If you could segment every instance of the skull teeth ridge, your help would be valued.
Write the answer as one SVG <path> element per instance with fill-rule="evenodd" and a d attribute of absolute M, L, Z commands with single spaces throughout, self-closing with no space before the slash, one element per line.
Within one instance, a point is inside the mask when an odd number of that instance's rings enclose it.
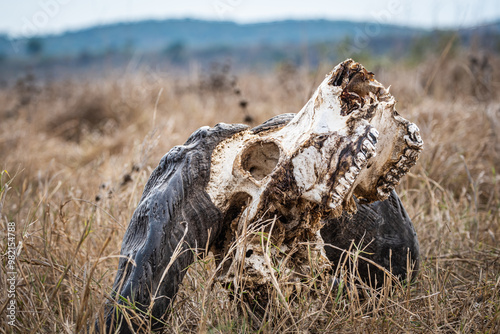
<path fill-rule="evenodd" d="M 361 170 L 365 168 L 370 160 L 376 157 L 377 154 L 376 149 L 377 146 L 379 133 L 375 128 L 370 127 L 365 136 L 360 138 L 361 144 L 362 142 L 361 148 L 353 159 L 353 163 L 345 173 L 340 172 L 335 186 L 332 190 L 331 199 L 329 206 L 331 210 L 337 210 L 342 207 L 343 202 L 350 199 L 350 194 L 353 190 L 353 186 L 361 171 Z"/>
<path fill-rule="evenodd" d="M 418 127 L 414 123 L 409 123 L 407 127 L 408 133 L 403 137 L 407 145 L 398 161 L 390 169 L 386 175 L 381 176 L 377 184 L 377 191 L 380 198 L 384 199 L 388 197 L 390 193 L 399 183 L 401 179 L 416 163 L 423 148 L 423 142 L 420 136 Z"/>

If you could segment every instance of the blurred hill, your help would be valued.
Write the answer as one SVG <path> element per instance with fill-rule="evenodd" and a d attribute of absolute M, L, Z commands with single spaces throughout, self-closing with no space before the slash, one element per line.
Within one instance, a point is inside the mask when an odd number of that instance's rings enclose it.
<path fill-rule="evenodd" d="M 251 64 L 267 65 L 285 61 L 294 63 L 315 65 L 323 60 L 337 60 L 348 57 L 388 56 L 393 58 L 422 57 L 429 48 L 440 46 L 453 36 L 457 45 L 475 45 L 496 52 L 500 51 L 500 21 L 483 26 L 463 29 L 456 31 L 435 31 L 370 22 L 315 20 L 289 20 L 263 23 L 243 24 L 228 22 L 187 19 L 175 19 L 159 21 L 145 21 L 105 25 L 61 34 L 36 37 L 25 39 L 10 39 L 6 36 L 0 36 L 0 73 L 7 74 L 14 70 L 28 66 L 32 68 L 53 68 L 78 69 L 98 66 L 107 68 L 127 65 L 134 56 L 140 55 L 142 63 L 169 63 L 181 68 L 194 62 L 204 64 L 229 57 L 234 63 L 246 65 Z"/>
<path fill-rule="evenodd" d="M 145 52 L 155 52 L 162 51 L 175 44 L 180 43 L 184 46 L 195 50 L 217 46 L 231 47 L 254 46 L 266 44 L 277 46 L 304 43 L 332 42 L 339 41 L 346 36 L 353 36 L 358 31 L 363 31 L 367 23 L 361 23 L 345 21 L 311 20 L 298 21 L 292 20 L 265 23 L 239 24 L 232 22 L 208 21 L 189 19 L 175 19 L 173 20 L 155 21 L 151 20 L 131 23 L 123 23 L 94 27 L 82 30 L 69 32 L 59 35 L 44 36 L 40 38 L 44 46 L 44 53 L 49 56 L 74 56 L 86 52 L 92 54 L 98 54 L 111 50 L 120 50 L 139 49 Z M 409 38 L 423 30 L 383 24 L 376 24 L 376 35 L 389 36 L 397 38 Z M 9 43 L 2 42 L 0 46 L 0 52 L 8 53 Z M 27 41 L 19 40 L 13 40 L 14 44 L 23 45 Z M 21 54 L 27 50 L 20 48 Z"/>

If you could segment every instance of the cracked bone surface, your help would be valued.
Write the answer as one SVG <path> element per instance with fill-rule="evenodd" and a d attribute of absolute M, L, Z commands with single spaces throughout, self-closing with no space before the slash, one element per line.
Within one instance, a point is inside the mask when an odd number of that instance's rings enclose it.
<path fill-rule="evenodd" d="M 362 204 L 386 199 L 402 177 L 415 164 L 423 145 L 417 126 L 401 117 L 396 110 L 394 97 L 363 66 L 349 59 L 335 67 L 327 76 L 301 111 L 288 121 L 280 121 L 293 116 L 283 115 L 251 130 L 239 132 L 219 143 L 212 153 L 210 179 L 205 189 L 212 201 L 223 213 L 227 232 L 214 246 L 215 254 L 226 254 L 231 243 L 240 240 L 231 260 L 226 263 L 219 278 L 224 282 L 238 285 L 237 277 L 244 273 L 245 285 L 250 288 L 272 283 L 273 275 L 267 254 L 271 254 L 293 281 L 310 272 L 313 262 L 321 272 L 330 265 L 325 256 L 319 231 L 324 218 L 340 216 L 342 212 L 353 213 L 356 209 L 355 196 Z"/>

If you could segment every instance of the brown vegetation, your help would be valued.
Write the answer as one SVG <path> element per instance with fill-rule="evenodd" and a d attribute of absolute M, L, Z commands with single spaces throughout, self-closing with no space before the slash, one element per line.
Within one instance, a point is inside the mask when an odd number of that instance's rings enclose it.
<path fill-rule="evenodd" d="M 225 68 L 211 76 L 174 78 L 148 71 L 91 82 L 57 82 L 41 85 L 29 77 L 0 92 L 0 209 L 2 260 L 0 283 L 0 333 L 69 333 L 81 331 L 101 314 L 115 275 L 123 235 L 149 175 L 163 155 L 175 145 L 182 144 L 191 132 L 201 126 L 245 121 L 259 123 L 277 114 L 298 111 L 333 64 L 328 64 L 311 73 L 295 68 L 287 70 L 283 67 L 270 74 L 239 74 L 237 80 Z M 421 159 L 397 189 L 419 235 L 422 257 L 421 270 L 414 284 L 408 285 L 390 282 L 380 292 L 359 284 L 321 289 L 313 277 L 303 285 L 293 301 L 276 298 L 263 318 L 257 319 L 239 303 L 230 299 L 220 285 L 212 281 L 214 266 L 211 256 L 196 262 L 189 270 L 171 313 L 165 321 L 169 332 L 246 333 L 260 331 L 266 333 L 278 332 L 397 333 L 496 333 L 500 331 L 500 186 L 500 101 L 496 95 L 500 88 L 500 60 L 489 57 L 485 66 L 481 55 L 476 62 L 464 56 L 450 60 L 436 59 L 412 68 L 399 64 L 371 68 L 381 83 L 392 86 L 391 91 L 399 100 L 398 109 L 403 116 L 419 125 L 425 146 Z M 7 325 L 6 308 L 9 301 L 6 291 L 7 222 L 15 222 L 17 242 L 16 326 Z M 283 292 L 270 289 L 269 293 L 282 296 Z M 337 270 L 350 270 L 347 261 L 345 267 L 337 266 Z M 353 251 L 352 258 L 362 255 L 362 251 Z"/>

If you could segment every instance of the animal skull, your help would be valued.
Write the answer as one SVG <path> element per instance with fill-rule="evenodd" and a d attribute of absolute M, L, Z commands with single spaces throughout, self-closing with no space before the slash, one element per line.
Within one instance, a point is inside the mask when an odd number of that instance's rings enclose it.
<path fill-rule="evenodd" d="M 417 126 L 398 115 L 395 106 L 395 99 L 384 86 L 374 79 L 374 74 L 368 71 L 361 65 L 349 59 L 335 67 L 327 76 L 300 112 L 287 125 L 266 127 L 266 123 L 256 129 L 239 132 L 222 142 L 214 149 L 211 160 L 212 167 L 209 181 L 206 190 L 215 206 L 223 212 L 230 227 L 216 253 L 226 253 L 230 243 L 254 227 L 253 237 L 238 245 L 232 261 L 222 272 L 221 279 L 236 284 L 236 274 L 242 266 L 248 281 L 255 286 L 271 283 L 272 273 L 265 260 L 266 251 L 263 246 L 263 235 L 272 240 L 273 247 L 269 252 L 285 261 L 286 270 L 300 275 L 308 272 L 311 259 L 324 269 L 328 268 L 330 262 L 325 258 L 320 233 L 323 218 L 339 216 L 344 210 L 352 214 L 356 209 L 354 196 L 364 203 L 386 199 L 400 180 L 416 162 L 423 145 Z M 255 233 L 257 224 L 273 218 L 273 223 L 261 228 L 261 233 Z M 304 245 L 308 242 L 313 242 L 315 246 L 311 249 Z"/>

